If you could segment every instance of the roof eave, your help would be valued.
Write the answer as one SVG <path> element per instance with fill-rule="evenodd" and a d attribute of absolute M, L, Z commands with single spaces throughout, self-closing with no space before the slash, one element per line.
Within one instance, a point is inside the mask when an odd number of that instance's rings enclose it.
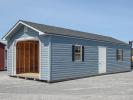
<path fill-rule="evenodd" d="M 124 42 L 123 43 L 119 43 L 107 41 L 95 39 L 87 38 L 80 37 L 76 36 L 65 35 L 59 34 L 49 33 L 46 35 L 58 36 L 62 36 L 74 38 L 77 38 L 89 40 L 100 42 L 106 42 L 114 44 L 125 45 L 129 46 L 129 44 Z"/>

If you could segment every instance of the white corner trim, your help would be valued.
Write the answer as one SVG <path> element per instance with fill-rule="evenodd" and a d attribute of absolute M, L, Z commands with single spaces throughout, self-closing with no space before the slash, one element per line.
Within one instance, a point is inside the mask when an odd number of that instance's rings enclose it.
<path fill-rule="evenodd" d="M 12 49 L 12 59 L 11 57 L 12 61 L 12 72 L 11 74 L 13 77 L 14 73 L 14 44 L 13 42 Z"/>
<path fill-rule="evenodd" d="M 50 83 L 51 79 L 52 76 L 51 75 L 51 68 L 52 70 L 51 66 L 52 68 L 51 63 L 51 59 L 52 49 L 51 51 L 52 47 L 51 37 L 49 37 L 49 41 L 48 54 L 48 80 Z"/>
<path fill-rule="evenodd" d="M 28 25 L 25 23 L 21 21 L 19 21 L 9 32 L 5 35 L 3 39 L 5 40 L 6 37 L 10 34 L 11 34 L 14 29 L 17 28 L 18 25 L 21 24 L 22 24 L 34 30 L 35 31 L 39 32 L 39 35 L 47 34 L 43 32 L 29 25 Z"/>
<path fill-rule="evenodd" d="M 17 43 L 13 42 L 12 47 L 12 75 L 11 73 L 12 76 L 16 75 L 16 44 Z"/>

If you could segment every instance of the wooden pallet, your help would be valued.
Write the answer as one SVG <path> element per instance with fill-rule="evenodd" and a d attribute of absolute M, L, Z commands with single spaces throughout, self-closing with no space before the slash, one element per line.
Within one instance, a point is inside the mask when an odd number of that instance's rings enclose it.
<path fill-rule="evenodd" d="M 19 78 L 30 79 L 35 80 L 39 80 L 39 74 L 37 73 L 23 73 L 21 74 L 17 74 L 16 77 Z"/>

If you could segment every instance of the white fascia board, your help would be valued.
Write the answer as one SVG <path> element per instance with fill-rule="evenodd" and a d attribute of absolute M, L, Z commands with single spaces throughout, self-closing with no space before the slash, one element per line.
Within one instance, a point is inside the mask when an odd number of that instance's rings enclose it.
<path fill-rule="evenodd" d="M 39 30 L 39 35 L 44 35 L 46 33 L 44 33 L 40 31 Z"/>
<path fill-rule="evenodd" d="M 3 40 L 6 40 L 6 38 L 10 33 L 11 35 L 11 32 L 21 23 L 18 22 L 8 33 L 4 36 Z"/>
<path fill-rule="evenodd" d="M 35 28 L 29 25 L 28 25 L 21 21 L 19 21 L 8 33 L 4 36 L 3 40 L 5 40 L 8 35 L 11 34 L 14 29 L 20 24 L 22 24 L 34 30 L 35 31 L 39 32 L 39 35 L 42 35 L 46 33 L 42 32 Z"/>

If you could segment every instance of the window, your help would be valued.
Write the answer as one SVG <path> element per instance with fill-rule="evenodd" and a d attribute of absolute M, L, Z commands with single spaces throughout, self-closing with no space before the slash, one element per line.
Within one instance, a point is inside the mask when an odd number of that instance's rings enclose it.
<path fill-rule="evenodd" d="M 121 49 L 117 49 L 117 56 L 116 57 L 118 61 L 122 61 L 123 59 L 123 50 Z"/>
<path fill-rule="evenodd" d="M 73 45 L 72 48 L 72 61 L 84 61 L 84 46 L 78 45 Z"/>

